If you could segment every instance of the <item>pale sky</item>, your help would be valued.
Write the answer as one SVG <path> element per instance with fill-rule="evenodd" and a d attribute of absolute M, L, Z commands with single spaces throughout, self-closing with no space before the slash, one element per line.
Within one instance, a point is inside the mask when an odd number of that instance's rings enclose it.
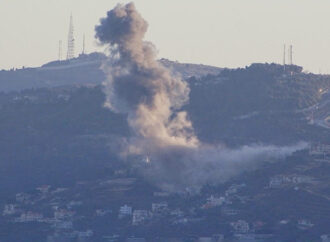
<path fill-rule="evenodd" d="M 294 51 L 294 63 L 302 66 L 309 71 L 315 72 L 330 73 L 330 16 L 330 0 L 135 0 L 137 8 L 150 25 L 146 39 L 153 42 L 159 51 L 159 58 L 166 58 L 182 62 L 199 63 L 223 67 L 243 67 L 255 62 L 272 62 L 281 63 L 283 58 L 283 44 L 293 45 Z M 58 58 L 58 41 L 63 40 L 63 56 L 65 56 L 70 13 L 73 13 L 76 43 L 76 53 L 81 52 L 84 32 L 86 36 L 86 46 L 87 52 L 95 51 L 97 47 L 94 37 L 94 27 L 103 16 L 119 2 L 123 3 L 131 1 L 98 0 L 0 0 L 0 69 L 19 68 L 23 66 L 35 67 Z"/>

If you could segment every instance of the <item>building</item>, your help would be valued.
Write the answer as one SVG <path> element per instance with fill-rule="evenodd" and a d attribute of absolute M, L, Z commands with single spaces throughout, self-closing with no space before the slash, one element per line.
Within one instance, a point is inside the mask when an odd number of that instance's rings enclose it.
<path fill-rule="evenodd" d="M 119 213 L 119 218 L 123 218 L 127 216 L 131 216 L 132 214 L 132 207 L 125 205 L 121 207 L 120 206 Z"/>
<path fill-rule="evenodd" d="M 72 221 L 56 221 L 53 225 L 52 227 L 56 229 L 61 229 L 68 230 L 73 228 L 73 224 Z"/>
<path fill-rule="evenodd" d="M 163 212 L 167 210 L 168 208 L 168 204 L 166 202 L 162 202 L 160 203 L 152 203 L 152 212 L 157 213 Z"/>
<path fill-rule="evenodd" d="M 235 234 L 234 236 L 236 240 L 234 241 L 243 242 L 261 242 L 270 241 L 274 241 L 273 238 L 274 236 L 271 234 Z"/>
<path fill-rule="evenodd" d="M 16 201 L 19 203 L 26 203 L 30 201 L 30 195 L 25 193 L 20 193 L 16 194 Z"/>
<path fill-rule="evenodd" d="M 126 242 L 146 242 L 146 239 L 142 238 L 128 238 L 127 237 Z"/>
<path fill-rule="evenodd" d="M 6 205 L 5 206 L 3 212 L 3 216 L 12 215 L 16 213 L 17 212 L 16 205 L 12 204 L 8 204 Z"/>
<path fill-rule="evenodd" d="M 30 212 L 22 213 L 20 217 L 15 220 L 15 222 L 23 222 L 21 223 L 30 222 L 42 222 L 43 218 L 43 215 L 39 213 L 36 213 L 29 211 Z"/>
<path fill-rule="evenodd" d="M 312 222 L 306 219 L 300 219 L 302 220 L 298 220 L 297 227 L 300 229 L 305 230 L 313 227 L 315 225 L 313 224 L 312 223 Z"/>
<path fill-rule="evenodd" d="M 39 187 L 36 189 L 42 193 L 47 193 L 49 190 L 51 186 L 49 185 L 44 185 Z"/>
<path fill-rule="evenodd" d="M 199 237 L 197 241 L 198 242 L 223 242 L 224 240 L 224 235 L 218 234 L 216 235 L 211 236 L 213 237 Z"/>
<path fill-rule="evenodd" d="M 307 176 L 293 175 L 279 175 L 270 178 L 269 187 L 272 188 L 279 188 L 284 186 L 301 184 L 304 183 L 312 183 L 316 182 L 313 179 L 313 178 Z"/>
<path fill-rule="evenodd" d="M 221 206 L 225 201 L 226 200 L 225 197 L 218 197 L 220 198 L 214 197 L 213 195 L 207 199 L 207 202 L 201 207 L 204 209 L 213 208 L 211 207 Z"/>
<path fill-rule="evenodd" d="M 321 235 L 321 241 L 324 242 L 330 242 L 330 234 L 328 235 Z"/>
<path fill-rule="evenodd" d="M 250 229 L 249 226 L 249 225 L 246 221 L 242 220 L 238 220 L 237 222 L 233 222 L 230 224 L 234 230 L 234 232 L 242 234 L 248 233 Z"/>
<path fill-rule="evenodd" d="M 55 211 L 54 212 L 54 218 L 57 220 L 61 220 L 65 219 L 70 218 L 75 214 L 74 212 L 63 209 L 59 209 Z"/>
<path fill-rule="evenodd" d="M 155 192 L 154 191 L 153 196 L 158 197 L 169 197 L 170 195 L 170 193 L 166 192 Z"/>
<path fill-rule="evenodd" d="M 143 223 L 150 218 L 150 215 L 148 211 L 146 210 L 136 210 L 133 212 L 133 216 L 132 223 L 134 225 L 138 225 Z"/>

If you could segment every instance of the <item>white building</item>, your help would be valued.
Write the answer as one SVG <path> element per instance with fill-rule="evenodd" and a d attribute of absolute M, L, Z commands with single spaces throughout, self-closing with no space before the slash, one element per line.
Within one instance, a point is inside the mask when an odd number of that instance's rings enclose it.
<path fill-rule="evenodd" d="M 144 222 L 148 219 L 150 218 L 150 213 L 146 210 L 134 210 L 133 215 L 132 224 L 134 225 L 138 225 Z"/>
<path fill-rule="evenodd" d="M 12 204 L 9 204 L 5 205 L 3 212 L 3 216 L 10 215 L 12 215 L 16 213 L 17 212 L 16 205 Z"/>
<path fill-rule="evenodd" d="M 233 222 L 230 224 L 233 228 L 236 233 L 240 233 L 245 234 L 243 233 L 248 233 L 250 229 L 249 226 L 249 225 L 246 221 L 242 220 L 238 220 L 237 222 Z"/>
<path fill-rule="evenodd" d="M 313 224 L 312 223 L 312 222 L 306 219 L 300 219 L 302 220 L 298 220 L 297 227 L 300 229 L 305 230 L 313 227 L 315 225 Z"/>
<path fill-rule="evenodd" d="M 166 210 L 167 210 L 168 206 L 169 205 L 165 202 L 161 202 L 163 203 L 152 203 L 152 212 L 158 213 L 156 212 L 162 212 Z"/>
<path fill-rule="evenodd" d="M 72 221 L 58 221 L 54 223 L 53 226 L 54 228 L 59 229 L 71 229 L 73 228 L 73 224 Z"/>
<path fill-rule="evenodd" d="M 75 214 L 74 212 L 63 209 L 59 209 L 55 211 L 54 212 L 54 217 L 56 220 L 60 220 L 70 218 Z"/>
<path fill-rule="evenodd" d="M 119 213 L 119 218 L 123 218 L 124 217 L 133 215 L 132 214 L 132 207 L 125 205 L 121 207 L 120 206 Z"/>
<path fill-rule="evenodd" d="M 20 217 L 15 220 L 17 222 L 23 222 L 21 223 L 28 222 L 41 222 L 43 218 L 43 215 L 39 213 L 36 213 L 29 211 L 30 212 L 22 213 Z"/>
<path fill-rule="evenodd" d="M 324 242 L 330 242 L 330 235 L 322 235 L 321 237 L 321 241 Z"/>
<path fill-rule="evenodd" d="M 215 207 L 217 206 L 221 206 L 226 200 L 225 197 L 218 197 L 220 198 L 214 197 L 212 194 L 212 196 L 208 198 L 206 204 L 205 204 L 201 207 L 205 209 Z"/>

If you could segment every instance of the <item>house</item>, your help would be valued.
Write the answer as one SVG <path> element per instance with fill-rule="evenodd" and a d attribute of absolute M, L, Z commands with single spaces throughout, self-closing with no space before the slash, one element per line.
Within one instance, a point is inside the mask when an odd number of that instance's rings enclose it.
<path fill-rule="evenodd" d="M 214 235 L 211 237 L 202 237 L 198 238 L 197 242 L 223 242 L 224 240 L 224 236 L 222 235 Z"/>
<path fill-rule="evenodd" d="M 239 212 L 239 210 L 228 207 L 223 207 L 221 210 L 222 214 L 226 215 L 227 216 L 234 216 L 238 214 Z"/>
<path fill-rule="evenodd" d="M 183 217 L 184 215 L 184 213 L 179 209 L 174 209 L 176 210 L 172 210 L 170 213 L 171 216 L 176 217 Z"/>
<path fill-rule="evenodd" d="M 160 213 L 166 211 L 168 208 L 168 206 L 167 202 L 162 202 L 160 203 L 152 203 L 152 212 L 156 213 Z"/>
<path fill-rule="evenodd" d="M 312 223 L 312 222 L 306 219 L 300 219 L 302 220 L 298 220 L 297 227 L 302 230 L 305 230 L 313 227 L 315 225 L 313 224 Z"/>
<path fill-rule="evenodd" d="M 328 235 L 321 235 L 321 241 L 324 242 L 330 242 L 330 234 Z"/>
<path fill-rule="evenodd" d="M 93 236 L 94 232 L 92 230 L 88 230 L 84 232 L 77 231 L 77 233 L 76 231 L 77 237 L 81 239 L 82 238 L 88 238 Z"/>
<path fill-rule="evenodd" d="M 16 196 L 16 201 L 19 203 L 26 203 L 30 201 L 30 195 L 25 193 L 17 193 Z"/>
<path fill-rule="evenodd" d="M 12 215 L 16 213 L 17 212 L 16 205 L 12 204 L 9 204 L 5 205 L 3 212 L 3 216 L 10 215 Z"/>
<path fill-rule="evenodd" d="M 108 210 L 98 209 L 96 211 L 96 215 L 99 216 L 104 216 L 108 214 L 112 213 L 112 210 Z"/>
<path fill-rule="evenodd" d="M 71 201 L 65 206 L 69 209 L 73 209 L 72 208 L 81 206 L 83 204 L 82 201 Z"/>
<path fill-rule="evenodd" d="M 169 197 L 170 195 L 170 193 L 166 192 L 155 192 L 154 191 L 153 196 L 158 197 Z"/>
<path fill-rule="evenodd" d="M 123 218 L 127 216 L 131 216 L 132 214 L 132 207 L 125 205 L 121 207 L 120 206 L 119 213 L 119 218 Z"/>
<path fill-rule="evenodd" d="M 35 189 L 41 192 L 42 193 L 47 193 L 49 190 L 51 186 L 49 185 L 45 185 L 41 186 Z"/>
<path fill-rule="evenodd" d="M 246 187 L 246 184 L 242 183 L 244 184 L 234 184 L 232 185 L 226 190 L 225 195 L 227 197 L 229 196 L 237 193 L 239 189 Z"/>
<path fill-rule="evenodd" d="M 132 224 L 134 225 L 138 225 L 143 223 L 150 218 L 150 213 L 146 210 L 134 210 L 133 215 Z"/>
<path fill-rule="evenodd" d="M 225 197 L 218 197 L 220 198 L 214 197 L 212 194 L 211 197 L 208 198 L 207 201 L 202 207 L 204 209 L 212 208 L 217 206 L 221 206 L 225 201 L 226 200 Z"/>
<path fill-rule="evenodd" d="M 126 242 L 145 242 L 147 241 L 143 238 L 128 238 L 127 237 Z"/>
<path fill-rule="evenodd" d="M 312 183 L 316 182 L 313 179 L 313 178 L 307 176 L 293 175 L 277 175 L 279 176 L 272 177 L 270 178 L 269 187 L 272 188 L 279 188 L 283 186 L 300 184 L 305 183 Z"/>
<path fill-rule="evenodd" d="M 235 240 L 235 241 L 242 242 L 258 242 L 273 241 L 273 235 L 271 234 L 234 234 Z"/>
<path fill-rule="evenodd" d="M 66 210 L 64 209 L 56 209 L 58 210 L 54 211 L 54 218 L 57 220 L 61 220 L 66 219 L 72 217 L 75 213 L 76 212 Z"/>
<path fill-rule="evenodd" d="M 248 233 L 250 229 L 249 226 L 249 225 L 246 221 L 242 220 L 237 220 L 239 221 L 235 222 L 230 223 L 230 224 L 234 230 L 234 232 L 238 233 L 242 233 L 243 234 Z"/>
<path fill-rule="evenodd" d="M 66 230 L 71 229 L 73 228 L 73 224 L 72 221 L 56 221 L 53 225 L 52 227 L 56 229 L 62 229 Z"/>
<path fill-rule="evenodd" d="M 15 220 L 15 222 L 23 222 L 21 223 L 30 222 L 42 222 L 43 216 L 42 214 L 29 211 L 25 213 L 22 213 L 20 217 Z"/>

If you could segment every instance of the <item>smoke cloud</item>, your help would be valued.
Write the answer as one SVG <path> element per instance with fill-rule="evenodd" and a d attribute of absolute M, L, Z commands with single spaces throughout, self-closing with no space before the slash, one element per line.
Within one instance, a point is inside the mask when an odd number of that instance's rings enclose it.
<path fill-rule="evenodd" d="M 147 177 L 166 190 L 180 190 L 190 187 L 199 187 L 206 183 L 215 183 L 223 182 L 243 171 L 256 168 L 264 161 L 271 158 L 282 158 L 300 149 L 305 148 L 305 143 L 290 147 L 260 146 L 246 146 L 236 150 L 210 146 L 201 143 L 195 135 L 192 124 L 189 120 L 186 112 L 178 110 L 189 101 L 189 87 L 187 83 L 179 78 L 172 76 L 170 72 L 156 60 L 156 50 L 153 44 L 143 40 L 149 25 L 137 11 L 133 2 L 126 5 L 118 5 L 107 13 L 107 17 L 100 20 L 100 24 L 96 28 L 96 37 L 101 43 L 109 48 L 110 52 L 109 57 L 102 68 L 108 77 L 104 84 L 106 96 L 106 106 L 116 112 L 126 114 L 128 123 L 133 134 L 122 147 L 120 154 L 124 157 L 131 159 L 135 157 L 149 157 L 145 160 L 149 163 L 141 170 Z"/>

